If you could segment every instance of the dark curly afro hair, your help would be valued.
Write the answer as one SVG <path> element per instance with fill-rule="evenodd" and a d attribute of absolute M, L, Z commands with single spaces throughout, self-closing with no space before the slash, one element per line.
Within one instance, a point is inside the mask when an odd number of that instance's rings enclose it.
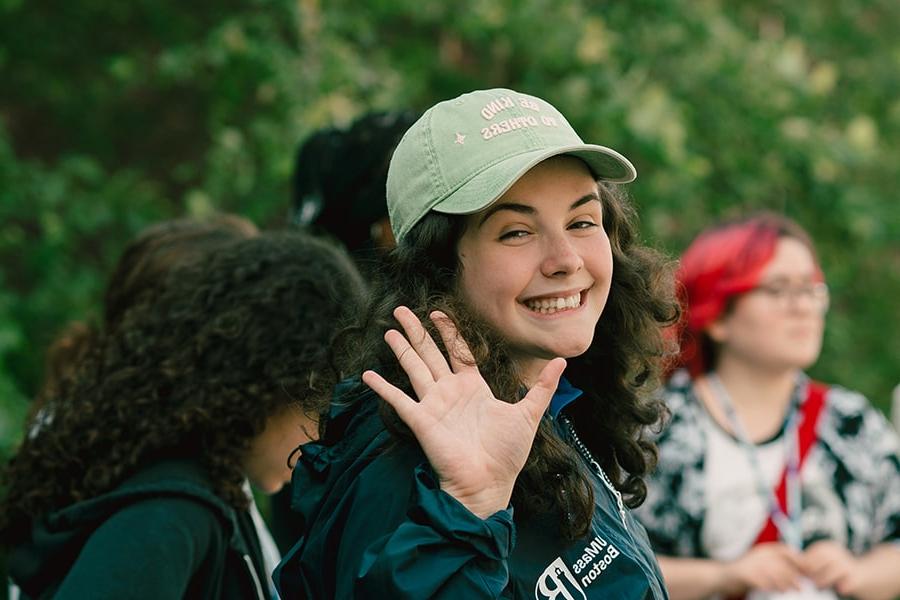
<path fill-rule="evenodd" d="M 347 254 L 325 241 L 300 233 L 280 232 L 234 242 L 194 264 L 172 270 L 160 295 L 139 300 L 122 314 L 116 329 L 101 333 L 54 397 L 45 399 L 44 414 L 8 464 L 4 474 L 6 493 L 0 504 L 0 540 L 10 546 L 27 533 L 31 521 L 44 514 L 110 490 L 143 465 L 162 458 L 187 457 L 197 460 L 207 469 L 216 493 L 236 507 L 247 506 L 240 460 L 254 437 L 263 431 L 267 418 L 293 403 L 315 419 L 325 410 L 338 375 L 331 366 L 329 342 L 345 315 L 358 311 L 365 293 L 363 282 Z"/>

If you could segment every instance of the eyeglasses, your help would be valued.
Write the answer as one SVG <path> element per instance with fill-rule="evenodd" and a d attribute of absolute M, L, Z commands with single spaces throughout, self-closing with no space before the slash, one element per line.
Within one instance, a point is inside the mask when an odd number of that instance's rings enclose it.
<path fill-rule="evenodd" d="M 770 298 L 780 309 L 786 309 L 799 299 L 805 299 L 815 308 L 824 313 L 829 309 L 830 295 L 828 286 L 824 282 L 807 283 L 799 285 L 780 283 L 761 284 L 746 293 L 761 293 Z"/>

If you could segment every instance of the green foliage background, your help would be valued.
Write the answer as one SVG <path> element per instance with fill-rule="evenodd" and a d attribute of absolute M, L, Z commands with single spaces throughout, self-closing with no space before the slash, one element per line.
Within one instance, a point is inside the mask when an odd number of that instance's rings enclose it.
<path fill-rule="evenodd" d="M 0 457 L 20 436 L 21 420 L 41 377 L 43 351 L 64 322 L 96 315 L 103 282 L 125 242 L 141 228 L 161 218 L 223 210 L 245 214 L 262 226 L 283 224 L 287 212 L 289 176 L 297 143 L 319 126 L 345 124 L 370 109 L 420 108 L 477 87 L 506 86 L 546 97 L 567 115 L 585 139 L 613 146 L 634 160 L 641 177 L 629 187 L 639 206 L 647 239 L 676 255 L 696 232 L 716 218 L 763 207 L 787 212 L 814 233 L 834 297 L 824 352 L 812 375 L 863 391 L 883 410 L 900 375 L 900 211 L 895 195 L 900 184 L 900 4 L 894 0 L 745 1 L 689 0 L 572 1 L 528 0 L 459 0 L 450 4 L 417 0 L 226 0 L 193 2 L 80 0 L 69 2 L 0 0 Z"/>

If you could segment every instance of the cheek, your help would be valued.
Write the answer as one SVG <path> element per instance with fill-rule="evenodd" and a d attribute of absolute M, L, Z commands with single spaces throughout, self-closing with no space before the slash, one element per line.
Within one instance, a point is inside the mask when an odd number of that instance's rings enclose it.
<path fill-rule="evenodd" d="M 497 294 L 497 278 L 483 277 L 482 273 L 470 271 L 462 277 L 462 292 L 465 302 L 476 315 L 496 327 L 496 304 L 494 300 Z"/>
<path fill-rule="evenodd" d="M 492 316 L 512 302 L 522 293 L 529 281 L 529 276 L 515 260 L 501 260 L 497 255 L 480 255 L 474 260 L 468 260 L 468 266 L 464 265 L 461 279 L 463 295 L 474 311 L 490 321 Z"/>
<path fill-rule="evenodd" d="M 605 236 L 594 241 L 582 250 L 582 255 L 587 269 L 595 281 L 605 283 L 608 288 L 611 284 L 614 267 L 614 263 L 611 246 L 608 238 Z"/>

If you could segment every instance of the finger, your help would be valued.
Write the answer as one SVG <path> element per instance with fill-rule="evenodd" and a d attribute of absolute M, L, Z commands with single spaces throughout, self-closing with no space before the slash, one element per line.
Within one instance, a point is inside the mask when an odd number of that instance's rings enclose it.
<path fill-rule="evenodd" d="M 431 371 L 405 337 L 398 331 L 392 329 L 386 332 L 384 338 L 387 343 L 397 358 L 401 366 L 409 378 L 418 399 L 422 399 L 426 394 L 435 381 Z"/>
<path fill-rule="evenodd" d="M 789 591 L 792 587 L 792 581 L 787 575 L 781 572 L 775 572 L 772 577 L 772 584 L 770 590 L 781 592 Z"/>
<path fill-rule="evenodd" d="M 809 577 L 816 587 L 820 589 L 829 589 L 835 586 L 839 580 L 846 576 L 846 572 L 839 570 L 829 571 L 827 570 L 820 573 L 819 577 Z"/>
<path fill-rule="evenodd" d="M 799 581 L 799 573 L 796 568 L 792 565 L 790 558 L 790 549 L 785 546 L 778 544 L 771 547 L 769 556 L 764 564 L 765 572 L 764 574 L 769 591 L 775 590 L 780 591 L 786 591 L 792 588 L 795 582 Z"/>
<path fill-rule="evenodd" d="M 834 584 L 834 588 L 837 593 L 842 596 L 853 596 L 856 590 L 857 592 L 862 582 L 858 571 L 848 571 Z"/>
<path fill-rule="evenodd" d="M 847 562 L 839 561 L 834 563 L 831 575 L 828 579 L 825 587 L 830 588 L 836 586 L 840 582 L 850 579 L 854 572 L 853 565 Z"/>
<path fill-rule="evenodd" d="M 431 373 L 434 381 L 451 373 L 451 369 L 442 353 L 430 335 L 421 323 L 417 316 L 408 308 L 404 306 L 399 306 L 394 311 L 394 316 L 403 328 L 407 338 Z"/>
<path fill-rule="evenodd" d="M 828 562 L 823 560 L 818 557 L 808 557 L 804 562 L 803 571 L 806 576 L 810 579 L 819 587 L 824 587 L 826 581 L 829 573 Z"/>
<path fill-rule="evenodd" d="M 386 380 L 375 371 L 367 370 L 361 376 L 363 382 L 390 405 L 394 408 L 400 418 L 413 430 L 417 415 L 416 411 L 418 403 L 401 390 Z"/>
<path fill-rule="evenodd" d="M 784 544 L 778 544 L 778 550 L 779 554 L 789 566 L 793 572 L 799 575 L 803 569 L 803 555 L 792 547 Z"/>
<path fill-rule="evenodd" d="M 529 411 L 534 423 L 538 423 L 546 411 L 558 386 L 560 378 L 567 364 L 564 358 L 554 358 L 545 365 L 538 377 L 537 381 L 520 403 Z"/>
<path fill-rule="evenodd" d="M 827 546 L 823 546 L 818 544 L 814 544 L 803 553 L 801 571 L 820 588 L 829 587 L 834 584 L 835 578 L 831 576 L 837 563 L 828 551 Z"/>
<path fill-rule="evenodd" d="M 778 565 L 775 572 L 775 588 L 779 591 L 786 591 L 800 589 L 800 572 L 789 563 L 783 562 Z"/>
<path fill-rule="evenodd" d="M 434 311 L 429 315 L 438 330 L 449 355 L 450 365 L 454 372 L 458 372 L 462 369 L 475 366 L 475 360 L 468 345 L 460 334 L 454 322 L 444 313 L 440 311 Z"/>

